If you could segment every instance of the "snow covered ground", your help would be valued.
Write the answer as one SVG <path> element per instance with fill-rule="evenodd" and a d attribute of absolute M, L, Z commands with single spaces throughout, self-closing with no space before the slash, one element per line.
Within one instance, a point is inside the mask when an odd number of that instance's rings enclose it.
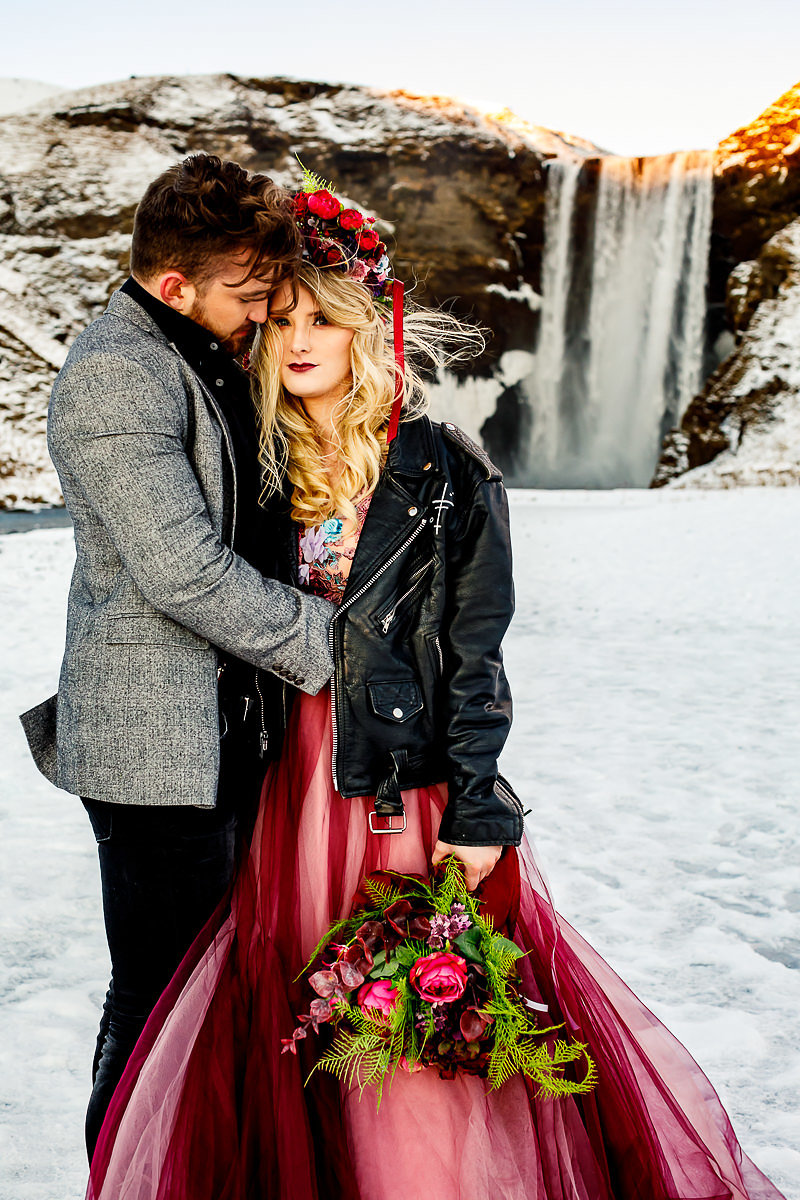
<path fill-rule="evenodd" d="M 722 491 L 517 492 L 511 496 L 519 610 L 507 642 L 507 665 L 516 699 L 516 721 L 503 769 L 534 810 L 528 827 L 546 864 L 558 906 L 689 1048 L 714 1082 L 748 1153 L 792 1200 L 800 1200 L 800 868 L 800 630 L 798 624 L 800 489 L 769 488 Z M 82 1122 L 96 1024 L 107 973 L 95 849 L 81 804 L 40 779 L 28 758 L 15 714 L 54 691 L 62 645 L 65 596 L 73 557 L 69 529 L 43 529 L 0 537 L 0 724 L 3 750 L 0 773 L 0 1200 L 66 1200 L 83 1194 Z"/>

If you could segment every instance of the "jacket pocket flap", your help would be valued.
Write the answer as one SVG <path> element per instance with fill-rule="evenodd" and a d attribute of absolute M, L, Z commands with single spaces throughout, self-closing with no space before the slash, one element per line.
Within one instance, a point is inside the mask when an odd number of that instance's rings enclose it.
<path fill-rule="evenodd" d="M 211 645 L 208 641 L 168 618 L 157 614 L 146 614 L 136 613 L 106 617 L 106 642 L 112 644 L 175 645 L 199 649 L 207 649 Z"/>
<path fill-rule="evenodd" d="M 397 723 L 403 722 L 420 711 L 423 707 L 421 689 L 415 680 L 376 682 L 367 684 L 368 693 L 373 710 L 379 716 Z"/>

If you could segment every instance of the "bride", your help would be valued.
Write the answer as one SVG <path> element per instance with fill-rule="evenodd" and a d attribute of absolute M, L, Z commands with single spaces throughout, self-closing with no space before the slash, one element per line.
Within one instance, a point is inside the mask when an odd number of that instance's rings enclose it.
<path fill-rule="evenodd" d="M 316 696 L 287 693 L 278 727 L 262 705 L 263 738 L 283 738 L 282 754 L 266 771 L 256 824 L 228 897 L 198 937 L 146 1025 L 108 1112 L 91 1165 L 90 1200 L 609 1200 L 780 1200 L 780 1193 L 743 1153 L 713 1087 L 689 1054 L 555 909 L 532 844 L 523 833 L 522 805 L 496 768 L 512 716 L 500 645 L 513 611 L 510 540 L 504 484 L 492 463 L 457 427 L 428 420 L 419 366 L 476 351 L 481 335 L 451 318 L 406 307 L 373 224 L 309 176 L 294 205 L 306 251 L 298 279 L 275 294 L 250 363 L 260 421 L 266 501 L 274 513 L 275 575 L 336 602 L 330 637 L 335 663 L 333 683 Z M 293 1041 L 294 1016 L 307 1001 L 297 975 L 332 922 L 348 915 L 363 876 L 378 869 L 425 874 L 450 853 L 462 862 L 467 888 L 492 901 L 521 950 L 524 990 L 591 1051 L 600 1081 L 588 1094 L 542 1100 L 521 1075 L 492 1092 L 478 1074 L 397 1071 L 377 1108 L 374 1093 L 314 1072 L 311 1041 Z"/>

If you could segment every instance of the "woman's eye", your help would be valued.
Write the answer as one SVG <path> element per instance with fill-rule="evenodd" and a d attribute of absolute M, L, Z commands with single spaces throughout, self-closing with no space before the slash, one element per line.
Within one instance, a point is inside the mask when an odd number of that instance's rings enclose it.
<path fill-rule="evenodd" d="M 284 317 L 272 317 L 271 319 L 274 324 L 279 327 L 283 327 L 288 325 L 288 320 Z"/>
<path fill-rule="evenodd" d="M 315 319 L 315 324 L 327 325 L 329 323 L 322 313 L 318 313 Z"/>

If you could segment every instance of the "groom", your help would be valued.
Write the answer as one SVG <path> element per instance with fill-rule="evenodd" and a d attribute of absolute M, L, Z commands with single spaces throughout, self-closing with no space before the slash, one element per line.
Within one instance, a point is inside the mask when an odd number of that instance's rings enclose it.
<path fill-rule="evenodd" d="M 266 761 L 280 734 L 284 682 L 315 694 L 333 672 L 326 636 L 332 608 L 270 579 L 271 537 L 259 496 L 258 439 L 247 377 L 236 361 L 265 319 L 271 291 L 294 276 L 302 248 L 287 197 L 271 180 L 213 156 L 193 155 L 164 172 L 147 190 L 135 214 L 130 277 L 97 320 L 77 338 L 53 389 L 48 420 L 48 445 L 74 525 L 77 558 L 68 601 L 66 646 L 57 696 L 21 717 L 37 764 L 51 782 L 82 797 L 98 843 L 105 922 L 113 968 L 97 1045 L 86 1131 L 90 1159 L 111 1096 L 151 1009 L 232 878 L 236 838 L 251 822 Z"/>

